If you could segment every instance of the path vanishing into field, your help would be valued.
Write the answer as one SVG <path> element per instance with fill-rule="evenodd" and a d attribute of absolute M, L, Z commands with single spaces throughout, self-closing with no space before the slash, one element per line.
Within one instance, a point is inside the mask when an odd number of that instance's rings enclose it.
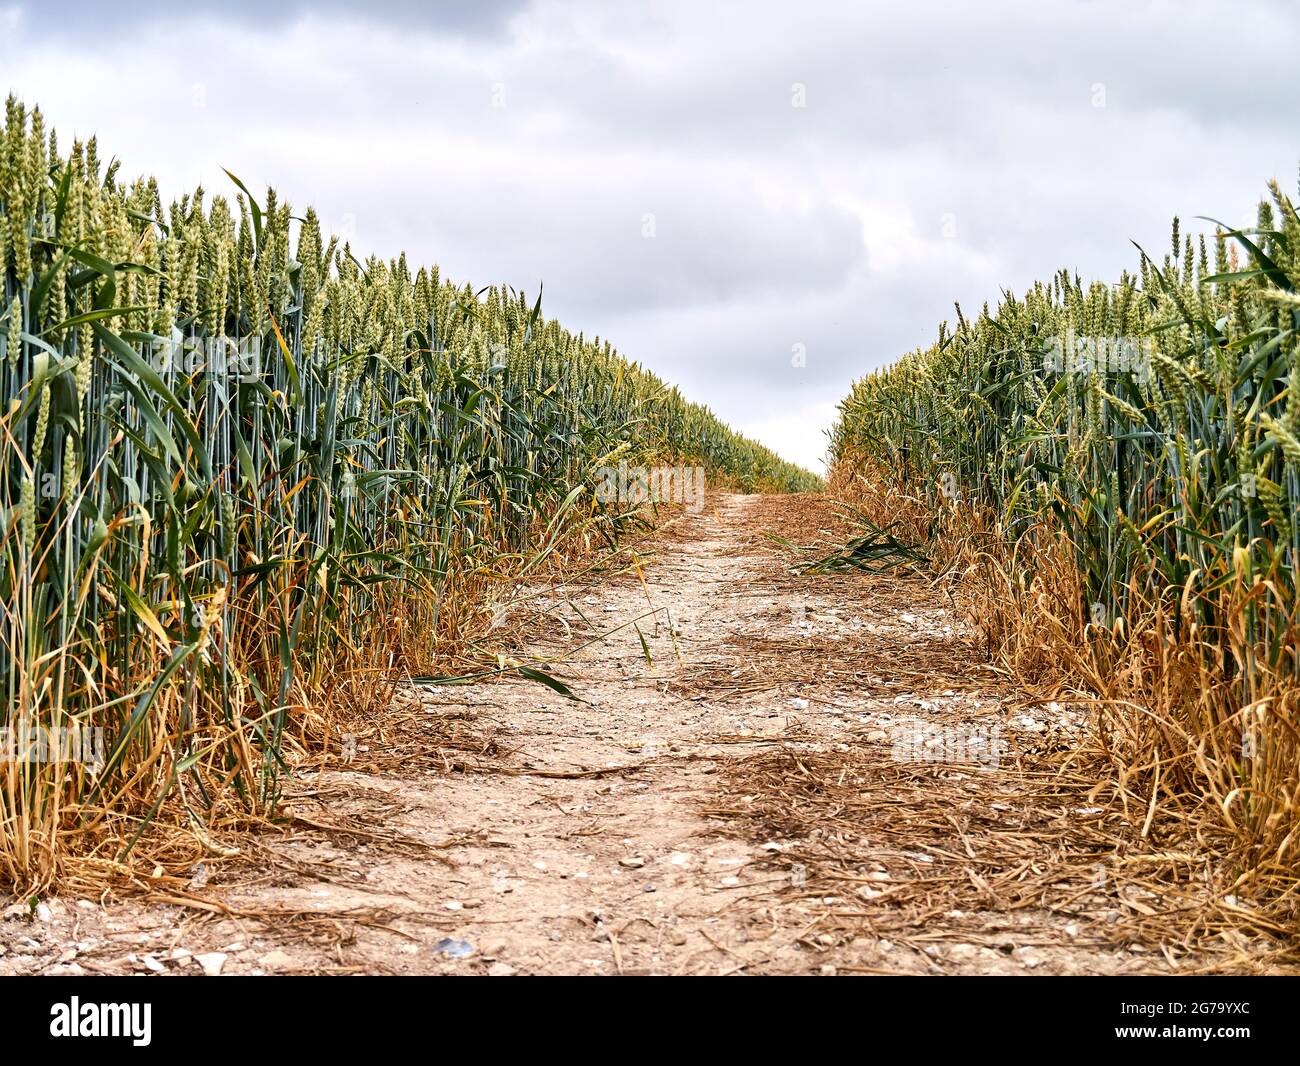
<path fill-rule="evenodd" d="M 1206 884 L 1192 860 L 1143 861 L 1118 814 L 1092 804 L 1060 755 L 1076 743 L 1083 714 L 1019 695 L 991 670 L 942 589 L 914 575 L 800 575 L 767 531 L 800 545 L 844 543 L 844 529 L 821 498 L 718 495 L 701 512 L 675 517 L 614 569 L 564 586 L 534 588 L 506 620 L 523 634 L 513 653 L 544 657 L 581 702 L 523 680 L 402 691 L 388 720 L 346 742 L 324 768 L 296 775 L 288 830 L 232 840 L 241 854 L 158 871 L 148 898 L 58 899 L 39 919 L 0 921 L 0 972 L 617 974 L 1104 973 L 1250 969 L 1254 943 L 1241 933 L 1179 933 Z"/>

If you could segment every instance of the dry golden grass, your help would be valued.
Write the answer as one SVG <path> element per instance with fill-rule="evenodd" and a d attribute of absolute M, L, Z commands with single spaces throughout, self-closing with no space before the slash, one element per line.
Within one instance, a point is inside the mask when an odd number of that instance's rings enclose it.
<path fill-rule="evenodd" d="M 956 507 L 929 518 L 917 500 L 892 492 L 886 477 L 869 478 L 840 469 L 831 482 L 865 513 L 876 516 L 898 515 L 933 548 L 934 580 L 953 587 L 971 623 L 981 631 L 990 658 L 1011 678 L 1041 699 L 1086 700 L 1096 709 L 1095 727 L 1073 765 L 1085 777 L 1096 800 L 1119 810 L 1143 840 L 1164 838 L 1211 864 L 1220 894 L 1208 906 L 1225 920 L 1246 910 L 1259 926 L 1293 938 L 1300 930 L 1300 741 L 1295 728 L 1300 697 L 1291 680 L 1272 675 L 1236 624 L 1226 633 L 1198 629 L 1189 607 L 1195 591 L 1179 590 L 1159 603 L 1132 597 L 1129 611 L 1108 629 L 1088 622 L 1082 581 L 1069 545 L 1043 528 L 1009 540 L 990 515 Z M 1226 583 L 1218 613 L 1241 620 L 1251 587 Z M 1255 666 L 1251 698 L 1243 699 L 1239 669 L 1248 656 Z"/>

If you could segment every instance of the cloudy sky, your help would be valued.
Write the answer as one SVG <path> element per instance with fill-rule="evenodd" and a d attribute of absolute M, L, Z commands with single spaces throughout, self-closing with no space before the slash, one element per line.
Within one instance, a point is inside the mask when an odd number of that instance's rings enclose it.
<path fill-rule="evenodd" d="M 854 378 L 931 339 L 957 299 L 970 310 L 1065 266 L 1109 281 L 1135 259 L 1130 239 L 1163 251 L 1173 213 L 1249 223 L 1268 177 L 1294 191 L 1300 152 L 1300 7 L 1280 2 L 885 3 L 747 0 L 743 3 L 428 2 L 190 3 L 0 3 L 0 87 L 42 107 L 62 139 L 99 133 L 102 157 L 120 157 L 124 176 L 155 173 L 169 196 L 194 186 L 229 191 L 222 166 L 304 208 L 309 203 L 360 252 L 438 263 L 455 280 L 545 288 L 544 307 L 572 329 L 600 335 L 788 457 L 818 470 L 836 403 Z"/>

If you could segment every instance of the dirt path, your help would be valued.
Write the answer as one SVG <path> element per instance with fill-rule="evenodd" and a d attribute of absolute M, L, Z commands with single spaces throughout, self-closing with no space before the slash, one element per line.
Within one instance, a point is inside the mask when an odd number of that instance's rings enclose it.
<path fill-rule="evenodd" d="M 765 530 L 804 544 L 829 530 L 830 508 L 808 500 L 719 495 L 702 514 L 678 517 L 654 539 L 654 557 L 643 568 L 554 593 L 528 627 L 530 651 L 548 658 L 623 626 L 550 667 L 582 700 L 576 703 L 536 683 L 517 681 L 406 692 L 398 728 L 358 741 L 353 766 L 299 776 L 293 832 L 262 842 L 258 863 L 205 860 L 186 881 L 166 878 L 155 899 L 211 900 L 212 911 L 133 902 L 55 901 L 42 920 L 0 921 L 0 972 L 398 972 L 625 974 L 1156 972 L 1240 967 L 1252 944 L 1229 936 L 1212 963 L 1191 940 L 1158 932 L 1168 902 L 1161 886 L 1121 877 L 1107 813 L 1042 782 L 1035 755 L 1071 743 L 1082 716 L 1026 703 L 985 668 L 943 594 L 916 577 L 796 576 Z M 1198 873 L 1190 867 L 1182 875 L 1192 893 Z"/>

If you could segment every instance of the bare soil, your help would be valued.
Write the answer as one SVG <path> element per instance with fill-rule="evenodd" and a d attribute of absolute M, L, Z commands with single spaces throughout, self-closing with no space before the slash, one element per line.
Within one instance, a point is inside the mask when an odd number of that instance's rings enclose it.
<path fill-rule="evenodd" d="M 0 925 L 0 973 L 443 973 L 492 974 L 1187 973 L 1277 969 L 1275 946 L 1259 933 L 1197 924 L 1198 900 L 1220 888 L 1195 857 L 1135 831 L 1133 813 L 1098 807 L 1068 755 L 1088 724 L 1085 711 L 1036 701 L 993 672 L 945 588 L 917 574 L 801 576 L 767 531 L 799 544 L 835 543 L 842 530 L 822 500 L 722 495 L 663 526 L 636 565 L 563 586 L 538 586 L 506 622 L 526 650 L 570 687 L 577 701 L 526 679 L 403 689 L 387 722 L 345 744 L 326 766 L 297 773 L 283 830 L 228 841 L 238 856 L 208 855 L 184 870 L 159 870 L 151 892 L 13 905 Z"/>

